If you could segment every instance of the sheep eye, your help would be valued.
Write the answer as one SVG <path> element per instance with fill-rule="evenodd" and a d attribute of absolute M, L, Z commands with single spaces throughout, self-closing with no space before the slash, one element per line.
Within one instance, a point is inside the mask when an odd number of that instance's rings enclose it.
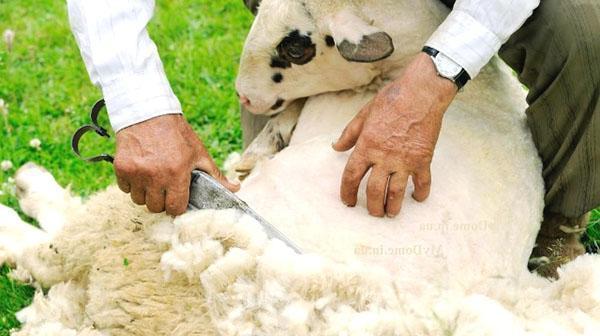
<path fill-rule="evenodd" d="M 316 53 L 316 47 L 309 36 L 301 35 L 298 30 L 292 32 L 281 41 L 277 48 L 278 56 L 291 63 L 302 65 L 307 63 L 313 59 Z"/>
<path fill-rule="evenodd" d="M 290 46 L 289 47 L 287 51 L 288 55 L 292 58 L 298 59 L 302 58 L 305 54 L 305 51 L 303 47 L 299 43 L 295 43 Z"/>

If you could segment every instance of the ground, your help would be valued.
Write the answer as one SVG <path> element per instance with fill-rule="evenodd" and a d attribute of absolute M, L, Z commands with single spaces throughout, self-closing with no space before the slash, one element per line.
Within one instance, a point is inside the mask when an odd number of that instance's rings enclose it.
<path fill-rule="evenodd" d="M 16 168 L 29 161 L 33 161 L 49 169 L 62 186 L 70 184 L 73 190 L 84 196 L 114 183 L 111 166 L 107 164 L 89 165 L 79 160 L 70 152 L 69 141 L 71 134 L 78 126 L 88 122 L 88 110 L 101 94 L 90 82 L 69 29 L 65 1 L 43 0 L 0 0 L 0 34 L 8 29 L 15 32 L 13 50 L 9 53 L 4 42 L 0 40 L 0 97 L 8 106 L 7 115 L 3 115 L 0 106 L 0 161 L 10 160 L 14 167 L 5 171 L 0 170 L 0 203 L 18 208 L 10 180 Z M 240 0 L 213 1 L 209 0 L 158 0 L 157 14 L 150 26 L 150 33 L 157 44 L 174 90 L 181 102 L 187 118 L 205 142 L 211 153 L 220 165 L 228 153 L 240 149 L 241 143 L 237 100 L 233 85 L 243 41 L 252 19 Z M 29 303 L 33 290 L 6 278 L 7 266 L 0 270 L 0 336 L 7 335 L 9 330 L 17 326 L 14 313 Z M 111 141 L 86 139 L 82 147 L 111 153 L 115 144 Z M 600 238 L 600 211 L 596 209 L 593 220 L 596 225 L 590 231 L 590 236 Z M 31 139 L 38 139 L 41 143 L 39 150 L 30 146 Z"/>

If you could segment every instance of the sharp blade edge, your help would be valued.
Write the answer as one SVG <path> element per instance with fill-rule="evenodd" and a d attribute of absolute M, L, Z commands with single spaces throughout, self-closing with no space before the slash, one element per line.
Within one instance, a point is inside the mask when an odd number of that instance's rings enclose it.
<path fill-rule="evenodd" d="M 190 187 L 190 198 L 188 208 L 196 210 L 205 209 L 237 209 L 255 219 L 263 228 L 266 234 L 270 238 L 274 238 L 280 240 L 285 244 L 299 254 L 303 253 L 299 247 L 295 244 L 274 226 L 259 215 L 242 200 L 223 186 L 208 174 L 197 170 L 192 171 L 192 179 Z"/>

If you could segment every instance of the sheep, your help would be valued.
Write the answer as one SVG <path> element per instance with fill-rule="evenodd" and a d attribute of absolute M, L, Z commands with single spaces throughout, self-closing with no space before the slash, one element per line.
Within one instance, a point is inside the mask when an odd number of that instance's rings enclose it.
<path fill-rule="evenodd" d="M 411 57 L 420 51 L 423 44 L 441 22 L 448 11 L 440 1 L 430 0 L 418 2 L 389 0 L 383 1 L 312 0 L 306 1 L 295 0 L 291 1 L 262 1 L 245 43 L 240 62 L 236 88 L 242 99 L 251 103 L 246 108 L 253 113 L 273 116 L 260 136 L 250 145 L 236 169 L 243 176 L 247 175 L 261 158 L 269 157 L 288 144 L 299 113 L 298 100 L 326 92 L 335 92 L 364 86 L 378 79 L 388 80 L 397 77 Z M 415 13 L 411 17 L 401 13 Z M 296 100 L 296 105 L 288 108 Z"/>
<path fill-rule="evenodd" d="M 397 49 L 385 59 L 369 63 L 347 63 L 325 34 L 338 36 L 332 32 L 318 32 L 304 16 L 295 16 L 302 7 L 300 1 L 263 0 L 242 57 L 238 85 L 256 88 L 268 105 L 281 105 L 272 112 L 292 110 L 298 115 L 296 128 L 281 119 L 272 129 L 284 129 L 288 144 L 270 159 L 258 158 L 238 195 L 306 251 L 300 256 L 276 240 L 269 240 L 253 219 L 231 210 L 204 210 L 189 212 L 177 218 L 149 213 L 134 204 L 113 186 L 83 202 L 58 185 L 49 173 L 32 164 L 21 168 L 15 177 L 22 210 L 39 221 L 42 229 L 32 228 L 9 209 L 0 207 L 0 257 L 16 266 L 13 277 L 33 280 L 49 292 L 38 291 L 31 305 L 17 314 L 24 326 L 14 335 L 195 335 L 379 335 L 412 334 L 422 335 L 591 334 L 600 327 L 600 256 L 585 255 L 559 269 L 560 279 L 551 282 L 527 271 L 526 264 L 542 217 L 543 197 L 541 165 L 525 123 L 524 91 L 497 58 L 462 92 L 448 110 L 432 166 L 433 184 L 430 199 L 420 204 L 407 197 L 401 214 L 392 220 L 368 217 L 363 197 L 353 209 L 338 201 L 339 177 L 348 154 L 334 152 L 329 145 L 343 127 L 387 80 L 394 78 L 448 11 L 433 1 L 407 1 L 354 2 L 351 13 L 361 10 L 359 17 L 385 28 Z M 272 48 L 289 33 L 288 27 L 310 36 L 315 42 L 314 58 L 300 67 L 291 66 L 281 70 L 282 87 L 261 83 L 271 80 Z M 352 77 L 343 82 L 344 70 Z M 32 239 L 15 245 L 22 237 Z"/>
<path fill-rule="evenodd" d="M 359 198 L 357 209 L 347 209 L 338 199 L 339 182 L 348 153 L 335 153 L 330 146 L 350 119 L 370 100 L 381 86 L 400 75 L 403 69 L 449 12 L 439 1 L 342 1 L 316 2 L 263 0 L 245 44 L 236 85 L 239 93 L 251 101 L 256 113 L 280 113 L 271 119 L 263 131 L 243 155 L 236 169 L 246 172 L 254 170 L 240 192 L 241 196 L 268 219 L 287 230 L 292 237 L 325 254 L 319 240 L 309 239 L 316 234 L 329 242 L 327 256 L 355 258 L 357 246 L 390 248 L 408 246 L 413 242 L 423 246 L 432 241 L 442 242 L 450 234 L 456 239 L 462 239 L 468 250 L 476 246 L 488 251 L 475 254 L 481 260 L 472 265 L 511 265 L 512 273 L 519 272 L 528 259 L 542 218 L 543 190 L 540 161 L 525 121 L 525 92 L 505 65 L 497 57 L 459 94 L 446 113 L 432 166 L 432 191 L 427 203 L 419 204 L 407 196 L 399 218 L 382 220 L 368 217 L 364 198 Z M 383 53 L 373 62 L 351 62 L 340 46 L 344 41 L 358 41 L 371 34 L 387 35 L 396 47 L 392 54 Z M 398 271 L 416 272 L 421 262 L 397 264 L 391 256 L 360 256 L 367 261 L 377 260 Z M 310 57 L 296 65 L 281 49 L 295 38 Z M 504 243 L 498 236 L 521 242 L 518 247 L 502 254 Z M 444 227 L 478 227 L 467 235 L 462 229 L 444 233 Z M 322 228 L 323 224 L 333 221 L 345 222 L 343 234 L 336 226 Z M 343 5 L 338 15 L 330 7 L 333 3 Z M 411 239 L 390 238 L 400 232 Z M 272 78 L 277 73 L 284 79 L 274 84 Z M 287 148 L 268 160 L 269 156 L 289 144 Z M 378 227 L 373 236 L 366 236 L 374 227 Z M 482 240 L 495 246 L 480 246 Z M 274 110 L 268 107 L 273 104 L 282 106 Z M 358 195 L 364 197 L 364 184 Z M 441 230 L 426 229 L 440 225 Z M 508 270 L 489 271 L 499 274 Z M 405 194 L 413 193 L 411 185 Z M 275 146 L 272 139 L 279 139 Z M 312 195 L 303 198 L 296 195 Z"/>
<path fill-rule="evenodd" d="M 142 207 L 136 206 L 114 186 L 64 213 L 65 222 L 54 234 L 22 222 L 14 210 L 1 206 L 0 254 L 18 266 L 12 276 L 22 279 L 32 278 L 41 286 L 49 289 L 46 294 L 39 289 L 30 305 L 16 315 L 24 325 L 11 335 L 76 335 L 80 336 L 125 335 L 389 335 L 407 334 L 428 335 L 535 335 L 592 335 L 600 325 L 600 257 L 589 255 L 581 257 L 560 269 L 561 278 L 554 283 L 527 272 L 511 273 L 511 265 L 506 265 L 505 272 L 490 276 L 486 265 L 470 266 L 469 260 L 478 261 L 475 255 L 462 255 L 462 265 L 450 266 L 453 256 L 436 251 L 428 258 L 427 253 L 397 254 L 394 258 L 400 263 L 416 257 L 430 270 L 428 276 L 418 271 L 394 274 L 380 264 L 349 260 L 341 262 L 315 253 L 298 254 L 277 240 L 269 240 L 256 221 L 233 210 L 202 210 L 189 212 L 177 218 L 149 213 Z M 16 182 L 20 189 L 20 203 L 29 205 L 34 197 L 39 203 L 26 211 L 30 215 L 43 213 L 56 206 L 50 199 L 56 195 L 47 190 L 60 190 L 58 184 L 52 180 L 41 186 L 23 177 L 48 176 L 48 172 L 34 165 L 29 165 L 17 171 Z M 16 246 L 5 243 L 33 232 L 41 239 Z M 446 242 L 454 248 L 463 246 L 459 240 L 450 239 Z M 435 265 L 449 265 L 446 272 Z M 71 197 L 65 189 L 63 195 Z"/>

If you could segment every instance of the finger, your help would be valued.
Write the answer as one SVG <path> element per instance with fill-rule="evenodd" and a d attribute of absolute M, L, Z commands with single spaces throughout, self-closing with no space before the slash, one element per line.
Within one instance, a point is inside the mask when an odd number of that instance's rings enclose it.
<path fill-rule="evenodd" d="M 206 157 L 201 159 L 199 163 L 197 164 L 196 168 L 201 170 L 209 174 L 224 186 L 228 189 L 233 192 L 237 192 L 240 188 L 240 183 L 233 183 L 228 180 L 222 173 L 211 158 Z"/>
<path fill-rule="evenodd" d="M 144 205 L 146 200 L 144 187 L 141 185 L 132 185 L 131 188 L 131 198 L 134 203 L 138 205 Z"/>
<path fill-rule="evenodd" d="M 127 177 L 131 175 L 131 170 L 128 165 L 123 161 L 117 156 L 114 162 L 114 172 L 117 179 L 117 185 L 123 192 L 128 193 L 131 191 L 131 186 L 129 182 L 131 180 Z"/>
<path fill-rule="evenodd" d="M 381 169 L 374 166 L 371 171 L 368 181 L 366 193 L 367 195 L 367 208 L 370 215 L 377 217 L 383 217 L 385 214 L 385 202 L 387 183 L 388 185 L 389 173 L 386 171 Z"/>
<path fill-rule="evenodd" d="M 368 160 L 362 156 L 357 154 L 355 150 L 351 155 L 343 172 L 340 190 L 340 194 L 342 201 L 345 205 L 353 207 L 357 202 L 357 195 L 360 184 L 364 176 L 369 169 L 371 164 Z"/>
<path fill-rule="evenodd" d="M 362 131 L 368 110 L 366 106 L 355 116 L 345 128 L 342 133 L 340 137 L 332 146 L 334 150 L 342 152 L 350 149 L 355 146 L 357 140 Z"/>
<path fill-rule="evenodd" d="M 413 174 L 413 181 L 415 189 L 412 195 L 415 200 L 422 202 L 427 199 L 430 193 L 431 183 L 431 178 L 430 167 L 428 166 L 418 171 Z"/>
<path fill-rule="evenodd" d="M 165 207 L 166 213 L 173 216 L 177 216 L 182 214 L 186 211 L 189 201 L 189 187 L 191 178 L 191 174 L 184 174 L 177 182 L 172 184 L 166 191 L 165 200 Z"/>
<path fill-rule="evenodd" d="M 125 193 L 129 193 L 131 189 L 130 185 L 125 179 L 118 176 L 117 177 L 117 184 L 120 190 L 121 190 Z"/>
<path fill-rule="evenodd" d="M 149 190 L 145 194 L 145 203 L 149 211 L 153 213 L 159 213 L 165 211 L 165 190 L 161 188 L 154 188 Z"/>
<path fill-rule="evenodd" d="M 385 209 L 386 207 L 386 215 L 389 217 L 393 217 L 397 216 L 400 212 L 402 205 L 408 179 L 408 174 L 402 171 L 401 172 L 397 172 L 391 175 L 388 185 Z"/>

